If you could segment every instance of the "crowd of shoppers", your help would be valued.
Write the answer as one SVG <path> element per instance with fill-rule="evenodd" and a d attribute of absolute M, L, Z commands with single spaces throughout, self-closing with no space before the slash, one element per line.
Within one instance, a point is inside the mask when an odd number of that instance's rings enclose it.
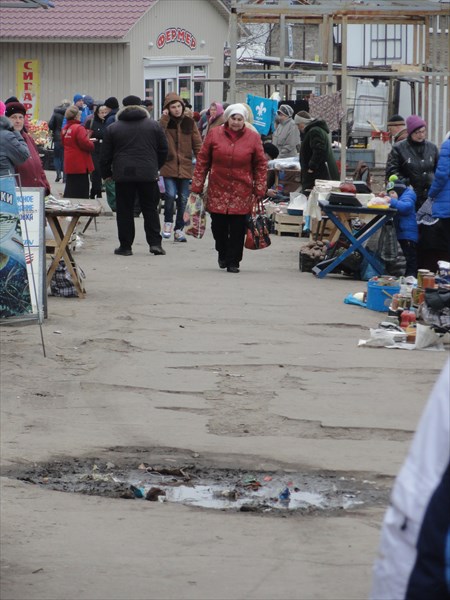
<path fill-rule="evenodd" d="M 135 96 L 124 97 L 121 110 L 118 98 L 111 96 L 102 101 L 77 93 L 71 105 L 65 100 L 55 107 L 48 126 L 53 138 L 56 181 L 65 181 L 64 196 L 68 198 L 101 198 L 104 190 L 109 205 L 116 213 L 119 242 L 116 254 L 131 256 L 134 237 L 134 218 L 142 212 L 147 241 L 153 254 L 165 255 L 161 240 L 173 237 L 175 242 L 186 242 L 183 217 L 189 192 L 207 192 L 207 204 L 220 267 L 238 273 L 242 256 L 247 217 L 260 198 L 277 196 L 277 192 L 266 178 L 267 160 L 299 158 L 302 193 L 308 197 L 317 179 L 339 180 L 339 173 L 330 142 L 331 135 L 325 119 L 313 118 L 306 110 L 295 114 L 291 104 L 280 103 L 271 142 L 265 144 L 253 125 L 253 115 L 249 105 L 242 104 L 227 105 L 214 100 L 202 113 L 194 113 L 190 104 L 174 92 L 165 97 L 159 122 L 152 119 L 153 103 Z M 427 123 L 418 115 L 411 115 L 406 120 L 398 113 L 387 120 L 392 144 L 386 167 L 386 182 L 395 179 L 387 193 L 392 207 L 397 209 L 396 231 L 407 262 L 406 275 L 415 275 L 418 268 L 436 269 L 437 259 L 450 260 L 450 139 L 443 142 L 441 151 L 427 139 Z M 0 120 L 0 167 L 3 173 L 18 172 L 22 186 L 44 187 L 46 195 L 51 191 L 33 138 L 28 134 L 25 122 L 26 109 L 14 96 L 3 105 L 7 120 Z M 162 232 L 157 214 L 161 190 L 164 198 L 164 221 Z"/>

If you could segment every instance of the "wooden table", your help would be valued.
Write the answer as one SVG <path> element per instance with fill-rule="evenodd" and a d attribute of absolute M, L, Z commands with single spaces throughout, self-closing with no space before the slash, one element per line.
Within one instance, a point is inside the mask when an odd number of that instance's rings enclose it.
<path fill-rule="evenodd" d="M 53 275 L 61 259 L 63 259 L 71 277 L 80 299 L 85 297 L 85 290 L 69 245 L 73 233 L 78 222 L 81 217 L 87 217 L 91 219 L 99 215 L 102 209 L 99 203 L 92 201 L 88 204 L 74 204 L 70 207 L 45 207 L 45 216 L 55 238 L 55 254 L 47 273 L 46 279 L 47 287 L 49 286 Z M 65 234 L 62 228 L 59 218 L 71 217 Z"/>

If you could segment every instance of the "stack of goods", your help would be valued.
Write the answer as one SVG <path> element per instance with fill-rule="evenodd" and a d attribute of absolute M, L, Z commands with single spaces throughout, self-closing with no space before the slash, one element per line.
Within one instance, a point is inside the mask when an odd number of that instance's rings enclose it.
<path fill-rule="evenodd" d="M 450 332 L 450 264 L 443 261 L 438 261 L 438 273 L 436 274 L 422 270 L 418 270 L 418 284 L 416 298 L 418 305 L 418 316 L 421 322 L 432 327 L 439 332 Z"/>
<path fill-rule="evenodd" d="M 312 272 L 313 267 L 317 265 L 320 262 L 325 259 L 326 254 L 327 250 L 327 244 L 321 241 L 313 241 L 303 246 L 300 251 L 299 256 L 299 265 L 300 271 L 305 272 Z"/>

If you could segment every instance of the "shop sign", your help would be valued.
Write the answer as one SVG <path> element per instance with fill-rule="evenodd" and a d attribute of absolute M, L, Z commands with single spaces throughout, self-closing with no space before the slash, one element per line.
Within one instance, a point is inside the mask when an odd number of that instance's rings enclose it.
<path fill-rule="evenodd" d="M 162 32 L 158 35 L 156 44 L 158 49 L 162 49 L 166 44 L 175 43 L 173 42 L 181 43 L 185 45 L 192 50 L 196 49 L 197 45 L 197 41 L 194 35 L 190 32 L 184 29 L 171 27 Z"/>
<path fill-rule="evenodd" d="M 17 59 L 16 64 L 16 79 L 17 97 L 23 104 L 27 110 L 27 120 L 36 120 L 39 116 L 39 88 L 40 84 L 39 73 L 39 60 Z"/>

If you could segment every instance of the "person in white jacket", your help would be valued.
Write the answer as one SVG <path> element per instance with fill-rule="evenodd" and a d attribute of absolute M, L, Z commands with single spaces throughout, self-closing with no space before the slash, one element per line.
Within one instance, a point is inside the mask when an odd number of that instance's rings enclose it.
<path fill-rule="evenodd" d="M 387 510 L 383 523 L 379 553 L 374 565 L 370 600 L 444 600 L 450 597 L 450 358 L 443 369 L 432 391 L 420 421 L 407 457 L 396 479 L 391 497 L 391 504 Z"/>

